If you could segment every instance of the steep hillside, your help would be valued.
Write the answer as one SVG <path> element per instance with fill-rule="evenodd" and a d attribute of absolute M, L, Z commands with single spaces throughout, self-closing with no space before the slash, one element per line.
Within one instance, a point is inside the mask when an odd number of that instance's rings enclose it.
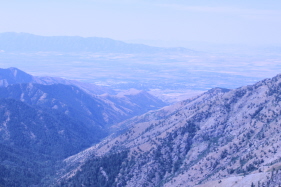
<path fill-rule="evenodd" d="M 87 124 L 98 127 L 103 125 L 106 123 L 103 116 L 106 109 L 101 101 L 85 93 L 77 87 L 59 84 L 49 85 L 44 85 L 28 83 L 29 84 L 16 84 L 5 87 L 0 88 L 0 98 L 12 98 L 26 103 L 34 106 L 38 106 L 50 109 L 54 109 L 72 117 L 81 121 Z M 108 120 L 114 119 L 114 115 L 116 117 L 117 113 L 111 115 L 110 111 L 106 112 L 113 117 Z"/>
<path fill-rule="evenodd" d="M 75 86 L 59 84 L 48 85 L 44 85 L 28 83 L 29 84 L 18 84 L 10 85 L 6 87 L 0 87 L 0 98 L 11 98 L 22 101 L 26 103 L 34 106 L 38 106 L 50 109 L 54 109 L 83 122 L 89 126 L 101 127 L 105 127 L 106 124 L 112 124 L 116 123 L 133 116 L 137 111 L 138 113 L 141 107 L 143 113 L 149 109 L 155 108 L 166 105 L 152 96 L 141 101 L 139 101 L 137 97 L 136 100 L 130 100 L 129 103 L 130 104 L 129 108 L 126 108 L 126 103 L 122 103 L 122 101 L 116 100 L 113 102 L 109 100 L 105 100 L 104 98 L 90 95 Z M 135 104 L 136 101 L 148 105 L 148 106 L 144 107 L 141 105 Z M 142 97 L 145 94 L 139 94 L 141 99 Z M 155 104 L 157 106 L 151 106 L 149 105 Z M 159 101 L 157 103 L 153 101 Z"/>
<path fill-rule="evenodd" d="M 131 89 L 126 91 L 118 93 L 119 94 L 114 95 L 110 95 L 106 94 L 99 97 L 103 100 L 108 103 L 111 103 L 115 105 L 115 107 L 120 108 L 124 113 L 128 113 L 131 117 L 143 114 L 148 111 L 158 109 L 167 105 L 166 103 L 159 99 L 154 96 L 153 96 L 145 91 L 138 90 L 134 89 Z"/>
<path fill-rule="evenodd" d="M 49 176 L 54 170 L 56 166 L 55 162 L 80 151 L 90 146 L 100 138 L 96 132 L 84 126 L 80 122 L 61 113 L 36 107 L 33 107 L 22 102 L 11 99 L 0 99 L 0 148 L 1 152 L 0 157 L 0 186 L 30 186 L 33 184 L 37 184 L 45 177 Z"/>
<path fill-rule="evenodd" d="M 0 157 L 0 187 L 13 186 L 29 186 L 32 184 L 38 184 L 43 177 L 46 176 L 46 172 L 48 169 L 44 169 L 47 165 L 51 165 L 52 161 L 48 161 L 49 158 L 25 149 L 20 149 L 22 148 L 8 146 L 0 143 L 0 148 L 1 152 Z M 51 173 L 53 172 L 48 172 Z"/>
<path fill-rule="evenodd" d="M 58 112 L 30 106 L 20 101 L 17 101 L 13 99 L 0 99 L 0 143 L 13 147 L 16 147 L 55 157 L 56 158 L 63 158 L 78 152 L 91 145 L 91 144 L 99 139 L 93 131 L 91 131 L 79 122 L 63 114 Z"/>
<path fill-rule="evenodd" d="M 233 90 L 213 89 L 193 99 L 187 100 L 165 108 L 136 117 L 119 125 L 119 127 L 127 127 L 129 130 L 123 130 L 91 148 L 84 151 L 65 160 L 66 166 L 58 177 L 55 185 L 62 186 L 72 186 L 78 183 L 88 186 L 95 184 L 99 186 L 149 186 L 153 187 L 158 186 L 172 187 L 185 186 L 197 186 L 203 187 L 212 186 L 259 186 L 277 185 L 280 176 L 278 171 L 281 167 L 281 143 L 280 139 L 281 109 L 281 74 L 271 79 L 266 79 L 250 86 L 243 87 Z M 116 167 L 114 172 L 108 166 Z"/>

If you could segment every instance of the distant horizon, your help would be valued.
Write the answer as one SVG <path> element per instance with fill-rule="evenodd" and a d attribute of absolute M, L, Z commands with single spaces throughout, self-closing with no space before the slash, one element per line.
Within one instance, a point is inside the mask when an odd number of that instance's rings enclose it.
<path fill-rule="evenodd" d="M 281 2 L 276 0 L 260 1 L 247 0 L 249 1 L 235 0 L 224 1 L 220 0 L 211 1 L 203 0 L 196 1 L 186 0 L 171 1 L 165 0 L 157 0 L 152 2 L 145 0 L 83 0 L 79 1 L 71 0 L 51 0 L 46 2 L 31 0 L 22 1 L 18 0 L 6 1 L 1 3 L 0 12 L 1 19 L 0 32 L 22 32 L 45 36 L 71 36 L 111 38 L 119 41 L 140 40 L 173 41 L 191 41 L 232 44 L 277 44 L 281 43 L 281 38 L 279 37 L 281 30 Z"/>
<path fill-rule="evenodd" d="M 23 32 L 18 32 L 9 31 L 5 32 L 0 32 L 0 34 L 10 33 L 23 34 L 28 34 L 37 36 L 50 37 L 71 37 L 92 38 L 98 38 L 109 39 L 117 41 L 119 41 L 130 44 L 140 44 L 149 46 L 154 47 L 165 47 L 170 48 L 181 47 L 185 48 L 192 49 L 192 47 L 196 46 L 195 48 L 199 46 L 199 48 L 205 45 L 206 45 L 206 49 L 207 48 L 211 46 L 213 47 L 215 46 L 220 48 L 221 47 L 242 47 L 240 46 L 249 47 L 270 47 L 268 46 L 275 47 L 281 47 L 281 43 L 276 43 L 268 44 L 270 43 L 263 44 L 243 43 L 235 43 L 217 42 L 201 41 L 189 40 L 191 41 L 181 40 L 151 40 L 139 39 L 125 40 L 121 40 L 113 38 L 106 37 L 92 36 L 69 35 L 45 35 L 33 33 Z M 193 50 L 197 50 L 199 49 L 195 49 Z"/>

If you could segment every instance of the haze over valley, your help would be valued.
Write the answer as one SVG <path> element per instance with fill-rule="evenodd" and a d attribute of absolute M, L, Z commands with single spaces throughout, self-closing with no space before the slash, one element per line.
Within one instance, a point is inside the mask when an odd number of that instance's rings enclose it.
<path fill-rule="evenodd" d="M 47 37 L 39 36 L 23 33 L 0 33 L 1 66 L 6 68 L 11 67 L 17 67 L 34 75 L 41 76 L 46 76 L 59 77 L 107 86 L 116 89 L 124 90 L 132 88 L 149 91 L 153 94 L 169 102 L 173 102 L 190 97 L 207 90 L 216 87 L 221 87 L 233 89 L 244 85 L 251 84 L 261 79 L 273 76 L 278 73 L 280 67 L 281 57 L 279 52 L 281 47 L 277 48 L 264 50 L 265 52 L 261 54 L 259 50 L 252 49 L 251 53 L 245 54 L 214 53 L 177 47 L 171 48 L 155 47 L 139 44 L 132 44 L 105 38 L 61 37 Z"/>

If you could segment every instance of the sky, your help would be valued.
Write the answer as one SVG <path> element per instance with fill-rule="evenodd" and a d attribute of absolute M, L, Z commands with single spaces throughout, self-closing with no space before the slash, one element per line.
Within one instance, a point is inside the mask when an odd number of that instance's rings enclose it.
<path fill-rule="evenodd" d="M 275 0 L 168 0 L 59 0 L 10 0 L 0 2 L 0 33 L 5 32 L 23 32 L 40 35 L 51 36 L 72 36 L 95 37 L 103 37 L 126 41 L 131 40 L 181 41 L 192 41 L 217 43 L 252 44 L 281 44 L 281 0 Z"/>

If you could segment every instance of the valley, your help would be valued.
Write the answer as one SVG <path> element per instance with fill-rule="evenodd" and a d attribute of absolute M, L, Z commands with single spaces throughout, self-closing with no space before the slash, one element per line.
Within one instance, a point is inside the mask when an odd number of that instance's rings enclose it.
<path fill-rule="evenodd" d="M 114 130 L 109 129 L 112 125 L 134 116 L 142 114 L 150 110 L 157 109 L 167 105 L 166 103 L 144 91 L 134 90 L 116 93 L 112 90 L 95 85 L 82 83 L 58 78 L 44 77 L 35 77 L 24 72 L 16 68 L 10 68 L 6 69 L 0 69 L 0 106 L 1 120 L 0 124 L 1 164 L 1 175 L 0 184 L 4 186 L 14 186 L 47 185 L 54 174 L 53 172 L 61 160 L 93 145 L 99 142 Z"/>
<path fill-rule="evenodd" d="M 102 38 L 62 37 L 45 37 L 27 34 L 8 33 L 9 38 L 6 33 L 1 35 L 0 72 L 0 145 L 1 152 L 0 161 L 0 186 L 60 186 L 131 187 L 163 187 L 252 186 L 268 187 L 281 185 L 279 172 L 281 163 L 280 120 L 280 94 L 281 77 L 279 73 L 280 54 L 273 51 L 262 54 L 249 55 L 243 54 L 210 53 L 181 48 L 164 48 L 128 43 Z M 9 44 L 16 38 L 19 45 Z M 276 74 L 273 78 L 265 78 Z"/>
<path fill-rule="evenodd" d="M 215 88 L 189 99 L 168 106 L 162 101 L 146 92 L 133 89 L 123 92 L 117 92 L 101 86 L 70 81 L 65 79 L 47 77 L 35 77 L 15 68 L 1 69 L 1 82 L 5 83 L 0 87 L 1 125 L 0 131 L 2 156 L 1 160 L 2 176 L 0 180 L 1 185 L 8 186 L 16 185 L 23 186 L 123 186 L 174 186 L 196 186 L 200 187 L 233 185 L 238 186 L 252 185 L 261 186 L 279 186 L 280 152 L 280 96 L 281 74 L 269 79 L 265 79 L 254 84 L 235 89 Z M 92 94 L 91 85 L 100 93 Z M 14 179 L 15 174 L 19 177 Z"/>
<path fill-rule="evenodd" d="M 281 187 L 281 1 L 273 0 L 266 1 L 208 0 L 180 0 L 176 1 L 162 0 L 151 1 L 145 0 L 56 0 L 45 1 L 27 0 L 13 0 L 0 2 L 0 187 Z"/>

